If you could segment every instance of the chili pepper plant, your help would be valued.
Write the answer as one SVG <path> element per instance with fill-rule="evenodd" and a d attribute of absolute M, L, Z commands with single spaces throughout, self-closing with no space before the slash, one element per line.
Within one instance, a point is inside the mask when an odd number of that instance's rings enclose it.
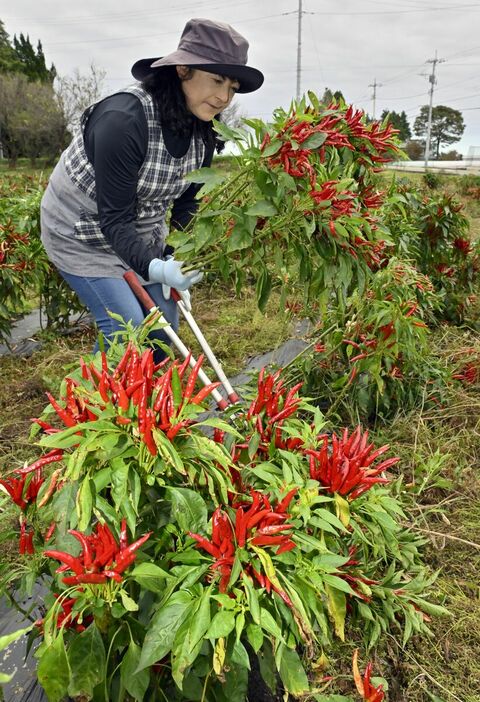
<path fill-rule="evenodd" d="M 383 245 L 383 235 L 378 226 L 378 215 L 385 193 L 378 190 L 375 173 L 381 165 L 400 156 L 394 131 L 388 123 L 368 122 L 364 113 L 342 102 L 323 106 L 312 92 L 308 97 L 292 104 L 290 110 L 277 109 L 273 122 L 268 124 L 256 119 L 245 120 L 246 128 L 233 129 L 221 124 L 216 125 L 221 136 L 232 140 L 240 151 L 239 168 L 230 177 L 210 169 L 202 169 L 190 178 L 206 184 L 201 191 L 205 198 L 191 224 L 185 231 L 171 234 L 169 242 L 176 247 L 177 255 L 190 263 L 222 274 L 226 279 L 235 281 L 239 290 L 247 277 L 256 280 L 258 304 L 263 308 L 273 287 L 280 288 L 285 299 L 294 290 L 301 290 L 306 311 L 310 312 L 312 303 L 325 304 L 334 291 L 341 297 L 350 289 L 363 286 L 371 259 Z"/>
<path fill-rule="evenodd" d="M 239 404 L 213 417 L 205 411 L 211 386 L 203 390 L 196 385 L 202 359 L 195 365 L 169 357 L 155 365 L 152 351 L 130 329 L 124 344 L 114 343 L 107 351 L 84 359 L 68 373 L 56 397 L 50 393 L 44 413 L 33 420 L 32 437 L 45 453 L 31 463 L 6 466 L 1 484 L 6 499 L 13 500 L 19 515 L 19 560 L 2 573 L 2 590 L 39 583 L 48 592 L 30 636 L 36 640 L 37 674 L 50 702 L 72 697 L 84 700 L 246 700 L 251 656 L 259 657 L 263 677 L 274 687 L 278 683 L 293 698 L 326 688 L 311 671 L 311 662 L 330 649 L 332 642 L 354 635 L 371 647 L 385 631 L 401 630 L 405 642 L 414 631 L 426 631 L 427 615 L 445 612 L 425 597 L 436 575 L 424 572 L 420 539 L 401 524 L 405 517 L 397 496 L 396 458 L 387 446 L 375 447 L 363 427 L 334 429 L 300 392 L 300 385 L 288 387 L 281 373 L 262 370 Z M 370 700 L 374 691 L 366 675 L 363 684 Z"/>
<path fill-rule="evenodd" d="M 442 298 L 434 289 L 431 280 L 408 262 L 392 257 L 372 275 L 368 288 L 363 293 L 355 292 L 349 297 L 344 307 L 330 307 L 314 330 L 312 336 L 313 340 L 306 352 L 297 359 L 288 371 L 292 382 L 301 378 L 305 381 L 305 389 L 322 407 L 351 421 L 361 418 L 365 422 L 387 421 L 399 411 L 406 411 L 422 404 L 440 403 L 452 378 L 447 366 L 431 352 L 429 342 L 429 325 L 442 305 Z"/>
<path fill-rule="evenodd" d="M 8 343 L 12 325 L 16 318 L 28 310 L 28 303 L 36 297 L 47 319 L 47 327 L 62 328 L 72 313 L 84 309 L 72 292 L 49 261 L 40 240 L 40 201 L 43 194 L 43 184 L 28 179 L 24 182 L 19 180 L 11 183 L 9 189 L 0 201 L 0 339 Z"/>
<path fill-rule="evenodd" d="M 478 287 L 480 279 L 480 244 L 470 238 L 468 221 L 462 211 L 463 207 L 456 197 L 448 193 L 436 194 L 426 193 L 409 186 L 399 186 L 395 194 L 388 198 L 384 207 L 385 223 L 395 244 L 398 255 L 407 256 L 413 260 L 420 271 L 429 277 L 442 300 L 442 307 L 436 311 L 436 319 L 450 321 L 455 323 L 474 322 L 478 312 Z"/>

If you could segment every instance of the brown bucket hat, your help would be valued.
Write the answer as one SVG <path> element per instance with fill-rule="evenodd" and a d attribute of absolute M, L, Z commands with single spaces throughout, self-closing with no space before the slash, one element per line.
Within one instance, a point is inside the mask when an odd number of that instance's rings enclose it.
<path fill-rule="evenodd" d="M 141 81 L 156 68 L 175 65 L 185 65 L 226 76 L 238 80 L 240 84 L 239 93 L 247 93 L 255 91 L 263 85 L 264 75 L 258 70 L 246 65 L 248 58 L 248 41 L 228 24 L 200 18 L 193 18 L 188 21 L 183 31 L 176 51 L 163 57 L 141 59 L 134 64 L 131 70 L 132 74 L 137 80 Z"/>

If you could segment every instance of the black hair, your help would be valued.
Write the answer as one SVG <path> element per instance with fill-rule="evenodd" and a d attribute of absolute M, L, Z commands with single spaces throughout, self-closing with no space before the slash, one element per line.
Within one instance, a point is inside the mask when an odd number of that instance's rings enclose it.
<path fill-rule="evenodd" d="M 185 137 L 195 133 L 202 138 L 207 147 L 214 147 L 219 153 L 224 147 L 224 143 L 213 129 L 212 122 L 206 122 L 199 119 L 188 110 L 181 84 L 181 80 L 177 73 L 176 66 L 165 66 L 149 73 L 142 82 L 142 86 L 152 97 L 158 111 L 161 123 L 166 125 L 174 134 Z M 216 119 L 220 120 L 220 115 L 216 115 Z"/>

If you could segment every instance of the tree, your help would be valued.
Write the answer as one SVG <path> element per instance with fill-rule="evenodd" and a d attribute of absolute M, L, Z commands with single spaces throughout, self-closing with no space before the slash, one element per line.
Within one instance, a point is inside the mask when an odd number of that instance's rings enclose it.
<path fill-rule="evenodd" d="M 37 80 L 46 83 L 52 83 L 56 75 L 56 70 L 53 63 L 50 69 L 47 69 L 41 41 L 38 41 L 36 52 L 34 49 L 28 36 L 26 37 L 21 33 L 18 39 L 14 35 L 13 45 L 16 56 L 20 66 L 20 71 L 26 75 L 29 80 L 33 81 Z"/>
<path fill-rule="evenodd" d="M 15 52 L 9 40 L 9 36 L 5 29 L 2 21 L 0 19 L 0 74 L 20 71 L 21 65 Z"/>
<path fill-rule="evenodd" d="M 78 124 L 81 116 L 85 109 L 100 99 L 103 91 L 103 84 L 105 77 L 105 71 L 99 68 L 92 62 L 90 65 L 90 72 L 87 74 L 81 74 L 78 68 L 74 70 L 73 75 L 69 76 L 57 77 L 55 84 L 55 92 L 58 103 L 64 115 L 65 123 L 65 127 L 72 131 Z"/>
<path fill-rule="evenodd" d="M 396 129 L 399 131 L 398 138 L 403 142 L 408 141 L 412 136 L 408 120 L 405 111 L 403 111 L 400 113 L 393 111 L 384 110 L 381 115 L 381 119 L 382 121 L 387 118 L 389 123 Z"/>
<path fill-rule="evenodd" d="M 410 159 L 413 161 L 421 160 L 424 155 L 425 149 L 425 144 L 418 140 L 408 140 L 405 146 L 405 151 Z"/>
<path fill-rule="evenodd" d="M 26 76 L 21 73 L 10 73 L 5 75 L 0 75 L 0 121 L 2 132 L 2 145 L 13 168 L 19 156 L 29 157 L 33 162 L 39 155 L 46 155 L 57 154 L 65 144 L 65 127 L 63 114 L 55 97 L 52 86 L 47 83 L 29 81 Z"/>
<path fill-rule="evenodd" d="M 342 92 L 339 90 L 333 92 L 327 87 L 326 87 L 320 102 L 325 105 L 329 104 L 333 101 L 339 102 L 341 101 L 346 102 Z"/>
<path fill-rule="evenodd" d="M 450 145 L 460 140 L 465 128 L 462 112 L 446 106 L 440 105 L 432 108 L 431 143 L 431 150 L 435 157 L 439 158 L 441 144 Z M 416 118 L 414 124 L 414 131 L 416 135 L 426 137 L 427 131 L 428 117 L 429 107 L 426 105 L 421 108 L 420 113 Z"/>

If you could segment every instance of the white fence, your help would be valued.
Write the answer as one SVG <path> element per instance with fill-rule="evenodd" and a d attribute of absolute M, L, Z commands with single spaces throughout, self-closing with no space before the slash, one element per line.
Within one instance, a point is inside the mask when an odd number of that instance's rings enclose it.
<path fill-rule="evenodd" d="M 457 161 L 429 161 L 428 166 L 428 170 L 434 170 L 446 173 L 471 174 L 480 174 L 480 158 L 471 159 L 467 158 L 465 160 Z M 387 165 L 387 168 L 392 168 L 397 170 L 415 172 L 425 172 L 425 167 L 424 160 L 420 161 L 408 161 L 394 162 Z"/>

